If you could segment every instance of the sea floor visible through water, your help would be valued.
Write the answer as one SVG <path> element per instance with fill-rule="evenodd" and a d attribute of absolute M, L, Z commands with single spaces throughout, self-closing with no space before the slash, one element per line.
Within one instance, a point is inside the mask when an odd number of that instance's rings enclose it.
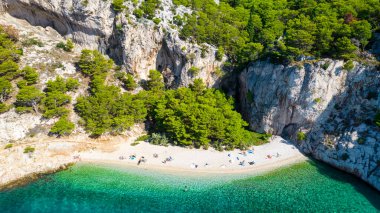
<path fill-rule="evenodd" d="M 237 175 L 189 175 L 184 174 L 174 175 L 158 171 L 89 164 L 78 164 L 67 170 L 50 175 L 26 185 L 0 192 L 0 212 L 5 213 L 12 212 L 79 212 L 84 213 L 111 212 L 306 212 L 380 212 L 380 193 L 355 177 L 315 161 L 308 161 L 257 176 Z"/>

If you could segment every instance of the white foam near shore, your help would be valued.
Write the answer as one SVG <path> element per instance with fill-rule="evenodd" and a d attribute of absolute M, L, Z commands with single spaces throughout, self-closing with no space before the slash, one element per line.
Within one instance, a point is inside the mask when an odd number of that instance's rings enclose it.
<path fill-rule="evenodd" d="M 187 172 L 192 174 L 211 173 L 221 173 L 225 174 L 232 173 L 260 173 L 306 160 L 307 158 L 292 144 L 277 136 L 272 137 L 271 142 L 260 146 L 254 146 L 248 151 L 244 152 L 240 150 L 226 151 L 221 152 L 213 149 L 206 150 L 200 149 L 195 149 L 173 146 L 163 146 L 153 145 L 146 142 L 141 142 L 136 146 L 131 145 L 135 140 L 136 136 L 131 136 L 127 138 L 123 137 L 114 137 L 102 142 L 103 141 L 78 138 L 63 138 L 53 141 L 49 138 L 37 140 L 31 142 L 16 144 L 13 148 L 0 151 L 0 187 L 15 181 L 37 173 L 42 173 L 57 170 L 63 165 L 73 162 L 79 161 L 92 163 L 111 164 L 128 167 L 137 167 L 145 169 L 158 169 L 165 172 L 178 173 Z M 34 154 L 27 154 L 23 153 L 25 146 L 33 146 L 35 150 Z M 138 162 L 143 156 L 145 161 L 138 164 Z M 134 159 L 129 158 L 134 155 Z M 165 160 L 169 158 L 173 160 Z"/>

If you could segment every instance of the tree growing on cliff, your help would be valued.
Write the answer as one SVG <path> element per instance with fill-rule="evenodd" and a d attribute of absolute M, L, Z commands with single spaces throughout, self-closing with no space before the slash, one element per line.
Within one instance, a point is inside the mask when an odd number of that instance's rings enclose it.
<path fill-rule="evenodd" d="M 297 140 L 300 141 L 304 141 L 306 138 L 306 134 L 303 132 L 299 131 L 297 134 Z"/>
<path fill-rule="evenodd" d="M 52 127 L 50 131 L 51 134 L 54 134 L 60 136 L 70 135 L 74 129 L 75 128 L 75 124 L 70 121 L 66 116 L 62 116 Z"/>
<path fill-rule="evenodd" d="M 158 0 L 144 0 L 141 5 L 140 8 L 143 12 L 144 16 L 149 19 L 153 19 L 154 18 L 156 9 L 159 7 L 160 1 Z"/>
<path fill-rule="evenodd" d="M 353 22 L 351 26 L 352 28 L 352 33 L 354 37 L 355 38 L 360 41 L 362 49 L 363 51 L 364 49 L 368 43 L 372 35 L 371 26 L 369 22 L 365 20 L 361 20 L 363 21 L 357 21 Z"/>
<path fill-rule="evenodd" d="M 155 91 L 159 91 L 163 90 L 165 85 L 164 84 L 162 76 L 160 72 L 156 70 L 150 70 L 148 75 L 149 79 L 147 82 L 147 90 Z"/>
<path fill-rule="evenodd" d="M 61 42 L 59 42 L 56 46 L 57 48 L 62 49 L 67 52 L 72 52 L 72 51 L 74 48 L 74 44 L 72 40 L 70 39 L 69 39 L 65 42 L 67 43 Z"/>
<path fill-rule="evenodd" d="M 82 50 L 82 52 L 78 65 L 82 73 L 89 76 L 99 75 L 104 73 L 108 71 L 112 68 L 114 63 L 111 59 L 108 59 L 99 52 L 95 50 Z"/>
<path fill-rule="evenodd" d="M 215 60 L 221 61 L 222 60 L 225 53 L 224 48 L 221 46 L 219 46 L 216 52 L 215 58 L 217 59 Z"/>
<path fill-rule="evenodd" d="M 66 81 L 66 87 L 67 91 L 73 91 L 77 89 L 78 89 L 78 88 L 80 84 L 78 80 L 73 78 L 68 78 Z"/>
<path fill-rule="evenodd" d="M 355 57 L 355 56 L 354 52 L 358 49 L 357 48 L 354 44 L 353 45 L 350 39 L 346 37 L 341 37 L 343 38 L 338 38 L 336 42 L 335 43 L 336 53 L 338 58 L 349 59 Z"/>
<path fill-rule="evenodd" d="M 3 78 L 0 78 L 0 103 L 1 103 L 8 99 L 10 94 L 12 90 L 12 86 L 10 82 L 7 80 Z"/>
<path fill-rule="evenodd" d="M 0 77 L 2 77 L 8 80 L 11 80 L 15 78 L 19 73 L 19 67 L 17 63 L 11 60 L 7 60 L 2 63 L 0 63 Z"/>
<path fill-rule="evenodd" d="M 38 72 L 33 68 L 29 66 L 26 66 L 21 72 L 24 79 L 25 81 L 26 79 L 27 85 L 32 85 L 37 83 L 39 76 Z"/>
<path fill-rule="evenodd" d="M 137 88 L 138 85 L 131 74 L 122 72 L 119 72 L 115 74 L 115 77 L 120 80 L 123 84 L 123 86 L 126 90 L 131 91 Z"/>
<path fill-rule="evenodd" d="M 29 154 L 30 154 L 34 152 L 35 150 L 35 148 L 30 146 L 28 146 L 24 148 L 24 152 L 22 153 Z"/>
<path fill-rule="evenodd" d="M 119 12 L 121 11 L 126 7 L 122 4 L 124 4 L 124 0 L 113 0 L 112 2 L 112 6 L 114 10 L 114 11 Z"/>
<path fill-rule="evenodd" d="M 33 86 L 25 86 L 20 89 L 18 95 L 17 93 L 16 99 L 17 99 L 15 103 L 16 109 L 17 112 L 21 113 L 35 111 L 33 112 L 38 112 L 38 105 L 43 97 L 44 96 L 42 92 L 40 90 Z"/>

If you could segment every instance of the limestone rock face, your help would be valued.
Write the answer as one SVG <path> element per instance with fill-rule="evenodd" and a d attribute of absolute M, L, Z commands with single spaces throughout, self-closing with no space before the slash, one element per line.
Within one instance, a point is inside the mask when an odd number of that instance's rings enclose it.
<path fill-rule="evenodd" d="M 345 88 L 345 83 L 348 72 L 342 70 L 343 62 L 327 60 L 318 62 L 315 64 L 307 64 L 299 67 L 295 66 L 285 67 L 282 65 L 275 65 L 265 61 L 261 61 L 254 63 L 243 72 L 240 77 L 240 82 L 241 88 L 240 93 L 243 103 L 243 110 L 245 115 L 250 121 L 251 127 L 258 131 L 281 135 L 285 134 L 291 136 L 300 128 L 310 128 L 325 110 L 329 105 L 334 96 L 342 92 Z"/>
<path fill-rule="evenodd" d="M 104 48 L 106 43 L 113 32 L 113 20 L 115 15 L 113 13 L 109 2 L 101 0 L 92 0 L 87 4 L 81 0 L 4 0 L 7 4 L 7 13 L 15 17 L 27 20 L 31 24 L 45 27 L 49 26 L 55 29 L 62 35 L 73 39 L 78 44 L 84 47 L 94 49 L 100 47 Z"/>
<path fill-rule="evenodd" d="M 126 68 L 127 72 L 133 73 L 138 80 L 146 80 L 150 69 L 157 69 L 163 73 L 167 87 L 172 88 L 189 85 L 196 78 L 202 78 L 208 87 L 218 86 L 218 78 L 217 72 L 225 60 L 219 61 L 215 59 L 216 48 L 206 44 L 201 46 L 181 40 L 178 35 L 178 28 L 172 28 L 173 16 L 192 12 L 188 8 L 181 6 L 176 8 L 174 12 L 170 9 L 174 6 L 171 0 L 161 1 L 162 10 L 156 10 L 156 17 L 162 21 L 156 25 L 152 20 L 138 19 L 133 15 L 133 11 L 138 5 L 134 5 L 130 2 L 125 2 L 128 15 L 123 13 L 117 14 L 112 10 L 111 1 L 93 0 L 86 4 L 84 0 L 6 0 L 7 6 L 7 13 L 14 17 L 27 20 L 32 25 L 55 28 L 65 38 L 71 38 L 82 48 L 97 49 L 113 58 L 117 64 Z M 191 67 L 200 70 L 195 74 L 187 73 Z"/>
<path fill-rule="evenodd" d="M 208 87 L 217 87 L 219 83 L 218 69 L 222 66 L 222 62 L 216 60 L 215 56 L 216 52 L 215 48 L 204 43 L 202 47 L 198 46 L 200 45 L 188 43 L 179 39 L 177 32 L 172 32 L 164 37 L 163 44 L 157 56 L 157 69 L 163 72 L 167 84 L 168 84 L 172 87 L 177 87 L 188 86 L 192 83 L 194 78 L 200 78 L 205 82 Z M 191 72 L 191 69 L 199 70 L 197 74 Z M 204 48 L 206 49 L 206 53 L 202 53 L 203 49 Z"/>
<path fill-rule="evenodd" d="M 150 69 L 156 69 L 163 73 L 166 85 L 170 88 L 175 88 L 191 84 L 195 78 L 200 78 L 210 87 L 214 87 L 218 86 L 218 72 L 226 58 L 221 61 L 217 61 L 215 57 L 216 48 L 206 44 L 199 45 L 192 42 L 184 41 L 179 38 L 179 28 L 173 28 L 173 19 L 176 14 L 192 13 L 190 10 L 182 6 L 176 8 L 174 12 L 172 11 L 173 5 L 172 0 L 165 0 L 161 2 L 162 10 L 157 10 L 155 16 L 162 21 L 158 24 L 153 23 L 153 21 L 145 19 L 138 19 L 133 15 L 129 15 L 128 18 L 124 16 L 117 16 L 116 24 L 123 27 L 119 31 L 115 33 L 114 45 L 111 44 L 110 48 L 111 56 L 119 61 L 121 65 L 125 66 L 128 72 L 133 73 L 140 80 L 147 80 Z M 130 8 L 128 13 L 132 14 L 135 7 L 129 2 L 126 8 Z M 191 68 L 199 70 L 194 74 L 188 72 Z"/>
<path fill-rule="evenodd" d="M 348 71 L 343 69 L 344 62 L 326 59 L 316 62 L 306 62 L 302 65 L 292 66 L 275 65 L 265 61 L 251 63 L 240 76 L 240 91 L 241 103 L 244 115 L 248 119 L 252 129 L 262 132 L 267 132 L 283 136 L 296 142 L 303 151 L 311 154 L 316 158 L 348 172 L 352 173 L 380 189 L 380 128 L 375 125 L 373 120 L 380 106 L 380 71 L 374 66 L 366 66 L 356 63 L 354 70 Z M 296 137 L 304 132 L 307 138 Z"/>
<path fill-rule="evenodd" d="M 209 45 L 203 45 L 210 51 L 203 55 L 200 45 L 188 43 L 179 39 L 178 32 L 174 31 L 170 31 L 165 34 L 161 31 L 156 31 L 153 23 L 145 23 L 134 26 L 127 26 L 123 29 L 125 33 L 122 38 L 122 55 L 121 59 L 128 72 L 134 73 L 138 79 L 148 79 L 149 70 L 153 69 L 157 69 L 163 74 L 167 87 L 174 88 L 188 86 L 192 83 L 195 78 L 201 78 L 209 87 L 213 87 L 217 86 L 219 76 L 216 74 L 216 70 L 223 64 L 215 59 L 215 48 Z M 199 70 L 197 74 L 193 74 L 189 71 L 191 68 Z"/>
<path fill-rule="evenodd" d="M 6 113 L 0 114 L 0 144 L 9 142 L 21 139 L 25 137 L 29 133 L 31 129 L 42 123 L 40 116 L 35 115 L 31 114 L 23 114 L 21 115 L 17 114 L 14 110 L 10 110 L 12 111 Z"/>

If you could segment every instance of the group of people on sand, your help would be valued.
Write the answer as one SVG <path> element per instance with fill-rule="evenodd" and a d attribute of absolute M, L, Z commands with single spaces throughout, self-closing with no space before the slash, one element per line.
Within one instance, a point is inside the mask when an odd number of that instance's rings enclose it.
<path fill-rule="evenodd" d="M 240 152 L 237 154 L 239 155 L 234 157 L 231 153 L 228 153 L 227 155 L 229 159 L 229 163 L 232 164 L 234 163 L 235 159 L 238 161 L 238 165 L 244 167 L 245 167 L 247 163 L 248 165 L 252 166 L 256 163 L 254 160 L 248 161 L 247 157 L 254 154 L 254 149 L 250 149 L 250 150 Z M 147 159 L 143 156 L 141 156 L 136 164 L 139 165 L 142 163 L 146 163 Z M 167 157 L 160 163 L 165 164 L 174 160 L 170 155 L 169 157 Z M 271 159 L 274 157 L 278 158 L 280 155 L 278 152 L 274 155 L 270 154 L 266 155 L 266 159 Z M 129 156 L 129 160 L 133 160 L 137 159 L 136 153 Z M 195 163 L 193 163 L 189 166 L 193 169 L 195 169 L 199 167 L 199 165 Z M 157 153 L 153 153 L 153 158 L 157 158 L 159 157 Z M 120 155 L 119 160 L 123 160 L 127 157 L 121 156 Z M 210 165 L 207 161 L 204 165 L 204 167 L 208 167 Z M 219 167 L 221 168 L 225 168 L 227 167 L 224 163 Z M 74 160 L 78 158 L 80 161 L 80 156 L 74 156 Z"/>
<path fill-rule="evenodd" d="M 174 160 L 170 155 L 169 157 L 168 157 L 163 161 L 162 162 L 163 164 L 167 164 L 165 163 L 170 162 Z"/>
<path fill-rule="evenodd" d="M 140 165 L 142 163 L 146 163 L 147 161 L 147 159 L 143 156 L 141 156 L 138 161 L 137 164 L 138 165 Z M 170 162 L 174 160 L 170 155 L 169 157 L 165 158 L 166 159 L 162 161 L 163 164 L 167 164 L 165 163 Z M 137 159 L 137 158 L 136 154 L 133 154 L 129 156 L 129 160 L 133 160 Z M 127 158 L 124 156 L 119 156 L 119 160 L 123 160 Z M 158 154 L 156 153 L 154 153 L 153 156 L 153 158 L 158 158 Z"/>
<path fill-rule="evenodd" d="M 141 156 L 138 161 L 137 164 L 138 165 L 140 165 L 142 163 L 146 163 L 147 159 L 143 156 Z M 133 160 L 137 159 L 137 158 L 136 154 L 133 154 L 129 156 L 130 161 L 131 160 Z M 127 158 L 123 156 L 119 156 L 119 160 L 123 160 Z"/>
<path fill-rule="evenodd" d="M 272 157 L 276 157 L 276 158 L 280 157 L 280 155 L 277 151 L 276 155 L 271 155 L 269 154 L 265 157 L 268 159 L 272 159 Z"/>
<path fill-rule="evenodd" d="M 238 156 L 236 156 L 236 160 L 239 161 L 239 165 L 244 167 L 246 164 L 246 160 L 238 158 L 240 157 Z M 244 157 L 247 157 L 248 156 L 247 153 L 249 154 L 253 154 L 253 150 L 247 150 L 249 151 L 245 151 L 238 153 Z M 230 164 L 234 163 L 234 157 L 230 154 L 228 154 L 229 159 L 230 157 L 229 162 Z M 255 163 L 255 161 L 253 160 L 248 162 L 249 165 L 254 165 Z"/>
<path fill-rule="evenodd" d="M 81 159 L 80 155 L 74 155 L 73 158 L 74 160 L 81 161 Z"/>

